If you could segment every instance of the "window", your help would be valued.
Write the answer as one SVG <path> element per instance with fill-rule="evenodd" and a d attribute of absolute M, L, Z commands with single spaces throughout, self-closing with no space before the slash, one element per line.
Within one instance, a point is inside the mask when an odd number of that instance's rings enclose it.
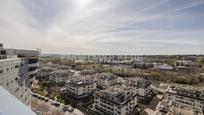
<path fill-rule="evenodd" d="M 38 63 L 38 59 L 29 59 L 28 62 L 30 64 Z"/>
<path fill-rule="evenodd" d="M 37 69 L 37 67 L 31 67 L 30 66 L 29 71 L 33 71 Z"/>
<path fill-rule="evenodd" d="M 17 77 L 15 78 L 16 82 L 19 78 Z"/>
<path fill-rule="evenodd" d="M 16 92 L 20 89 L 18 88 L 14 91 Z"/>
<path fill-rule="evenodd" d="M 5 55 L 6 53 L 6 51 L 5 50 L 1 50 L 1 54 Z"/>
<path fill-rule="evenodd" d="M 0 70 L 0 74 L 4 73 L 3 72 L 3 70 Z"/>
<path fill-rule="evenodd" d="M 15 68 L 19 68 L 19 65 L 16 65 Z"/>
<path fill-rule="evenodd" d="M 35 77 L 35 74 L 33 74 L 28 77 L 31 79 Z"/>

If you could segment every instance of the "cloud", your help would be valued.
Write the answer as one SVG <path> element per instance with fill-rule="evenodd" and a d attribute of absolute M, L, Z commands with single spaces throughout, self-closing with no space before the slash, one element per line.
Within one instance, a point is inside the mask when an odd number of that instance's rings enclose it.
<path fill-rule="evenodd" d="M 204 9 L 204 0 L 132 0 L 127 0 L 123 1 L 119 0 L 85 0 L 28 0 L 1 0 L 0 9 L 0 40 L 4 43 L 6 47 L 22 48 L 27 49 L 33 49 L 42 48 L 43 53 L 86 54 L 153 54 L 151 53 L 160 54 L 175 54 L 182 53 L 180 54 L 204 53 L 204 41 L 202 37 L 204 34 L 204 28 L 203 23 L 204 15 L 201 14 Z"/>

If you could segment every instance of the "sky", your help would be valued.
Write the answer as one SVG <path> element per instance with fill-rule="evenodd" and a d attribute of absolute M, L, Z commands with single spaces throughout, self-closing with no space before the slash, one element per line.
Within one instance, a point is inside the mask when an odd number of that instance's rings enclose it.
<path fill-rule="evenodd" d="M 139 55 L 143 54 L 147 55 L 158 54 L 204 54 L 204 0 L 0 0 L 0 42 L 4 43 L 4 47 L 10 48 L 27 49 L 42 49 L 42 53 L 63 54 L 132 54 Z"/>

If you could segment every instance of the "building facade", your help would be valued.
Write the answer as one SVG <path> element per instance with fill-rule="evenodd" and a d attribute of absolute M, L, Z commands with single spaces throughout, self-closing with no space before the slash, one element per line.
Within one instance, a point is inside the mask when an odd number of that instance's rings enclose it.
<path fill-rule="evenodd" d="M 92 94 L 94 90 L 95 92 L 96 88 L 96 84 L 97 85 L 95 81 L 91 80 L 70 80 L 72 81 L 68 81 L 67 84 L 66 89 L 67 87 L 67 92 L 71 95 L 76 98 L 81 98 L 86 97 Z"/>
<path fill-rule="evenodd" d="M 155 115 L 158 115 L 165 114 L 169 115 L 173 113 L 173 114 L 182 115 L 203 115 L 204 109 L 204 92 L 198 89 L 198 88 L 187 86 L 173 86 L 169 87 L 162 101 L 158 104 L 157 109 L 157 110 L 155 113 Z"/>
<path fill-rule="evenodd" d="M 135 107 L 137 104 L 137 94 L 133 89 L 129 88 L 124 88 L 114 87 L 109 89 L 98 91 L 100 92 L 95 93 L 94 98 L 94 111 L 99 114 L 102 115 L 133 115 L 135 111 Z"/>
<path fill-rule="evenodd" d="M 109 73 L 101 73 L 97 75 L 97 81 L 96 79 L 98 87 L 105 88 L 106 88 L 117 83 L 118 83 L 118 77 L 116 75 Z"/>
<path fill-rule="evenodd" d="M 51 72 L 50 77 L 50 79 L 49 80 L 54 82 L 57 83 L 64 83 L 72 77 L 73 73 L 68 70 L 58 70 Z"/>
<path fill-rule="evenodd" d="M 142 78 L 138 77 L 133 77 L 135 78 L 126 78 L 124 79 L 125 83 L 126 84 L 131 87 L 135 89 L 138 93 L 139 100 L 140 99 L 145 100 L 145 99 L 150 92 L 151 90 L 151 82 Z"/>
<path fill-rule="evenodd" d="M 30 105 L 31 97 L 31 89 L 32 83 L 34 78 L 37 73 L 38 61 L 38 57 L 37 57 L 39 53 L 38 51 L 25 50 L 9 49 L 4 49 L 2 44 L 2 46 L 0 49 L 0 85 L 2 86 L 18 99 L 24 103 L 26 105 Z"/>

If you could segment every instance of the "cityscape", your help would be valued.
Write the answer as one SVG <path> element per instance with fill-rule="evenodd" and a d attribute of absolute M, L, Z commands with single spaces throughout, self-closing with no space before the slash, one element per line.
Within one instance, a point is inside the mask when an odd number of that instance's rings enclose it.
<path fill-rule="evenodd" d="M 0 3 L 0 88 L 0 115 L 204 115 L 204 25 L 204 0 L 199 0 L 106 0 L 102 1 L 96 0 L 32 0 L 28 1 L 24 0 L 2 0 Z"/>

